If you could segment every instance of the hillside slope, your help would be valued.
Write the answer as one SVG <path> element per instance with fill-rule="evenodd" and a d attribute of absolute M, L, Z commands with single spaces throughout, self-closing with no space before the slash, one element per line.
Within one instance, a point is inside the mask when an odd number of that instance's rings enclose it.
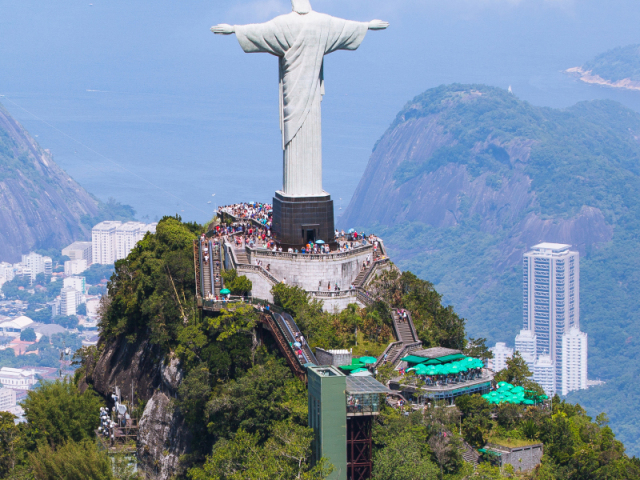
<path fill-rule="evenodd" d="M 90 231 L 94 221 L 102 218 L 114 204 L 103 204 L 90 195 L 55 163 L 50 152 L 43 150 L 22 126 L 0 105 L 0 261 L 17 262 L 21 254 L 37 248 L 62 248 L 75 240 L 90 238 Z M 131 216 L 132 210 L 125 207 L 127 218 Z"/>
<path fill-rule="evenodd" d="M 576 75 L 585 83 L 597 84 L 612 87 L 633 90 L 640 90 L 640 45 L 636 44 L 622 47 L 618 47 L 600 54 L 580 67 L 570 68 L 565 72 Z"/>
<path fill-rule="evenodd" d="M 432 282 L 468 321 L 468 334 L 511 343 L 522 324 L 522 253 L 540 240 L 573 244 L 581 252 L 581 325 L 590 337 L 589 376 L 611 382 L 575 398 L 608 411 L 615 429 L 631 419 L 636 420 L 618 431 L 636 455 L 640 415 L 627 406 L 600 400 L 615 398 L 625 386 L 614 380 L 626 376 L 635 376 L 640 355 L 640 325 L 637 320 L 640 294 L 640 264 L 635 260 L 640 251 L 637 233 L 640 229 L 640 115 L 610 101 L 583 102 L 565 110 L 533 107 L 503 90 L 479 85 L 449 85 L 430 90 L 410 101 L 377 144 L 359 186 L 340 223 L 342 227 L 363 227 L 384 235 L 392 256 L 403 269 L 409 269 Z"/>

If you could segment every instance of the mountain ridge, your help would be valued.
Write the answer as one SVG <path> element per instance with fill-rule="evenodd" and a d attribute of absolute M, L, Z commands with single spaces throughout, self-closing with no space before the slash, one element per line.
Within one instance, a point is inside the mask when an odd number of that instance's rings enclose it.
<path fill-rule="evenodd" d="M 106 218 L 129 219 L 135 215 L 131 207 L 121 205 L 112 200 L 106 203 L 97 200 L 55 163 L 51 152 L 42 148 L 28 132 L 14 119 L 0 103 L 0 261 L 17 262 L 23 253 L 42 248 L 62 248 L 76 240 L 90 239 L 92 225 Z"/>
<path fill-rule="evenodd" d="M 638 414 L 629 407 L 604 403 L 605 395 L 617 395 L 627 387 L 614 380 L 639 373 L 629 360 L 640 359 L 640 328 L 637 324 L 640 266 L 634 259 L 640 248 L 635 232 L 640 231 L 640 115 L 612 101 L 582 102 L 563 110 L 532 106 L 503 90 L 488 86 L 455 84 L 431 89 L 413 99 L 405 106 L 376 145 L 357 190 L 339 223 L 343 228 L 364 228 L 381 236 L 397 264 L 434 283 L 446 302 L 454 305 L 467 322 L 470 336 L 511 343 L 522 324 L 522 254 L 540 240 L 571 244 L 581 252 L 581 326 L 589 335 L 589 375 L 612 383 L 572 395 L 572 399 L 608 412 L 614 428 L 623 428 L 625 442 L 636 455 L 640 449 L 635 447 L 640 431 L 625 426 L 632 418 L 640 422 Z"/>

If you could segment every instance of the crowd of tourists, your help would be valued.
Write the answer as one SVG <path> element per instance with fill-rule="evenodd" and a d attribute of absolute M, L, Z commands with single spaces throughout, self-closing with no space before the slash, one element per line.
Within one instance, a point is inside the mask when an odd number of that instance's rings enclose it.
<path fill-rule="evenodd" d="M 227 213 L 237 218 L 244 219 L 252 219 L 266 226 L 271 226 L 272 210 L 272 205 L 264 203 L 254 202 L 248 203 L 240 203 L 218 207 L 218 211 Z"/>

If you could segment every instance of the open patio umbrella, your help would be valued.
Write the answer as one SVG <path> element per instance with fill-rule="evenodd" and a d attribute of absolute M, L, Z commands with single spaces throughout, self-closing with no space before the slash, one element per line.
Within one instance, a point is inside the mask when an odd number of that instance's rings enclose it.
<path fill-rule="evenodd" d="M 428 367 L 420 364 L 418 364 L 415 368 L 416 374 L 421 375 L 426 375 L 427 373 Z"/>
<path fill-rule="evenodd" d="M 362 377 L 367 376 L 372 376 L 372 373 L 369 371 L 365 369 L 362 369 L 358 371 L 351 372 L 350 376 Z"/>
<path fill-rule="evenodd" d="M 362 373 L 366 372 L 370 374 L 370 372 L 365 368 L 358 368 L 360 369 L 356 369 L 352 371 L 351 370 L 351 375 L 358 373 Z"/>
<path fill-rule="evenodd" d="M 373 364 L 377 362 L 377 360 L 375 357 L 369 356 L 364 356 L 359 358 L 359 361 L 364 364 Z"/>
<path fill-rule="evenodd" d="M 348 233 L 350 234 L 355 232 L 355 230 L 356 229 L 353 228 L 349 229 L 347 233 Z"/>
<path fill-rule="evenodd" d="M 231 292 L 230 290 L 225 288 L 225 289 L 220 290 L 220 294 L 225 295 L 230 294 Z"/>
<path fill-rule="evenodd" d="M 513 389 L 513 385 L 512 385 L 507 382 L 502 381 L 498 383 L 497 386 L 500 389 L 506 387 L 509 389 L 507 390 L 511 390 L 512 387 Z"/>
<path fill-rule="evenodd" d="M 322 240 L 316 240 L 316 242 L 315 243 L 319 245 L 325 244 L 326 243 Z"/>

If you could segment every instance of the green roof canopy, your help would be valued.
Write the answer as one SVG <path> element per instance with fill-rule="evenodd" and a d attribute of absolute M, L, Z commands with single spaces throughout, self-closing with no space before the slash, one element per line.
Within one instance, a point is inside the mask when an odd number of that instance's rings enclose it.
<path fill-rule="evenodd" d="M 409 355 L 401 359 L 401 361 L 405 361 L 409 363 L 420 364 L 421 364 L 427 361 L 425 358 L 412 355 Z"/>
<path fill-rule="evenodd" d="M 362 368 L 366 368 L 366 365 L 358 362 L 358 363 L 350 365 L 345 365 L 337 367 L 342 370 L 349 371 L 357 370 L 358 369 Z"/>

